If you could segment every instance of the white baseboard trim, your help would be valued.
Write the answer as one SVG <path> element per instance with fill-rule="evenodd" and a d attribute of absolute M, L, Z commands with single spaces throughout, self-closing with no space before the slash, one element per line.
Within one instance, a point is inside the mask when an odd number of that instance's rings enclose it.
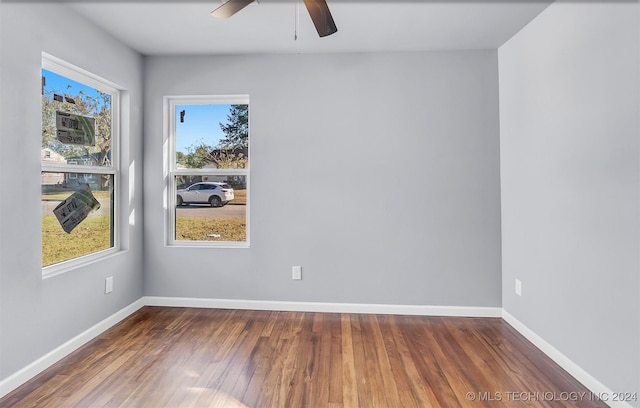
<path fill-rule="evenodd" d="M 558 350 L 526 326 L 512 315 L 503 309 L 502 314 L 502 318 L 510 325 L 534 345 L 592 392 L 592 398 L 598 397 L 611 408 L 632 408 L 632 406 L 626 402 L 622 401 L 614 401 L 614 392 L 600 382 Z"/>
<path fill-rule="evenodd" d="M 141 298 L 86 330 L 13 374 L 1 381 L 0 382 L 0 398 L 1 398 L 39 374 L 52 365 L 68 355 L 130 315 L 139 309 L 144 306 L 143 299 Z"/>
<path fill-rule="evenodd" d="M 501 307 L 475 307 L 441 306 L 403 305 L 373 304 L 339 303 L 304 302 L 280 301 L 267 301 L 224 299 L 161 297 L 144 297 L 144 304 L 150 306 L 208 308 L 254 310 L 342 313 L 381 314 L 466 317 L 502 317 L 502 311 Z"/>

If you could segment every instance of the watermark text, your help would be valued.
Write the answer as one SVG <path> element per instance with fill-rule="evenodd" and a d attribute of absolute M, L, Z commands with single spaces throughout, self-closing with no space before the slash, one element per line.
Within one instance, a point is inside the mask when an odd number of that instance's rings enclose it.
<path fill-rule="evenodd" d="M 605 392 L 599 393 L 579 391 L 571 392 L 549 391 L 471 391 L 466 393 L 466 400 L 471 401 L 488 402 L 497 401 L 544 402 L 558 401 L 562 402 L 573 401 L 571 402 L 584 401 L 621 402 L 637 402 L 639 397 L 637 392 Z"/>

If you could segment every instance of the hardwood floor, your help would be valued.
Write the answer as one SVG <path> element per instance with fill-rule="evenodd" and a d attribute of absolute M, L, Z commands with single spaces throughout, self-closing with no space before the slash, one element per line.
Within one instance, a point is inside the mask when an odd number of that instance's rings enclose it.
<path fill-rule="evenodd" d="M 153 307 L 145 307 L 0 400 L 0 407 L 222 407 L 226 408 L 305 407 L 606 407 L 604 403 L 593 400 L 591 393 L 533 346 L 500 318 L 463 318 L 255 311 Z"/>

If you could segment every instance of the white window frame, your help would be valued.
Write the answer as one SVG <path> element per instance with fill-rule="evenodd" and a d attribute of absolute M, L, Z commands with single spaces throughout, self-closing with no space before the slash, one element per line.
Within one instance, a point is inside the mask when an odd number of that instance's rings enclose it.
<path fill-rule="evenodd" d="M 120 156 L 119 152 L 120 138 L 120 100 L 122 88 L 107 80 L 49 54 L 42 52 L 42 68 L 83 84 L 107 93 L 111 95 L 111 159 L 109 165 L 97 166 L 62 163 L 56 164 L 41 163 L 41 172 L 68 173 L 76 176 L 84 174 L 109 174 L 112 178 L 113 187 L 112 199 L 113 217 L 112 221 L 113 247 L 84 255 L 51 265 L 43 266 L 42 271 L 43 279 L 49 278 L 115 254 L 121 250 L 121 242 L 119 197 L 122 190 L 120 176 Z"/>
<path fill-rule="evenodd" d="M 250 184 L 251 128 L 250 124 L 251 110 L 249 99 L 249 95 L 183 95 L 181 96 L 165 96 L 163 101 L 164 119 L 164 137 L 163 141 L 164 161 L 164 166 L 163 176 L 166 181 L 164 198 L 166 246 L 174 247 L 236 248 L 250 248 Z M 235 104 L 249 105 L 249 155 L 248 166 L 244 169 L 217 169 L 213 168 L 193 169 L 178 169 L 176 163 L 176 107 L 180 105 L 211 105 L 213 104 Z M 176 218 L 175 214 L 176 202 L 176 176 L 182 176 L 214 175 L 240 175 L 245 176 L 246 182 L 247 199 L 245 216 L 246 224 L 246 241 L 212 241 L 176 240 Z"/>

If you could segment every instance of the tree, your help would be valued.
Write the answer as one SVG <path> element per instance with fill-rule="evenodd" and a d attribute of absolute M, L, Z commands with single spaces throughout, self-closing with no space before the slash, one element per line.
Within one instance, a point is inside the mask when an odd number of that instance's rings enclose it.
<path fill-rule="evenodd" d="M 109 161 L 111 146 L 111 95 L 98 91 L 96 96 L 87 95 L 84 91 L 80 91 L 76 94 L 66 93 L 64 102 L 54 99 L 54 90 L 46 90 L 42 97 L 42 148 L 47 147 L 61 154 L 67 159 L 80 156 L 89 156 L 94 157 L 97 165 L 105 165 Z M 61 143 L 57 138 L 56 119 L 56 111 L 64 112 L 94 118 L 96 142 L 95 146 L 81 146 Z M 70 84 L 67 88 L 68 92 L 72 88 Z M 65 102 L 71 99 L 74 103 Z"/>
<path fill-rule="evenodd" d="M 227 123 L 219 123 L 220 128 L 224 132 L 225 136 L 217 146 L 208 145 L 202 140 L 192 145 L 187 148 L 188 154 L 175 155 L 177 162 L 184 165 L 188 168 L 202 168 L 208 164 L 213 164 L 217 168 L 246 168 L 248 161 L 247 151 L 248 145 L 248 105 L 230 105 L 229 113 L 227 116 Z"/>
<path fill-rule="evenodd" d="M 220 147 L 220 145 L 216 147 L 208 145 L 202 141 L 188 147 L 188 154 L 180 156 L 176 155 L 177 162 L 184 165 L 188 168 L 201 168 L 210 164 L 215 166 L 215 168 L 246 168 L 248 161 L 248 157 L 246 153 L 246 148 L 242 148 Z"/>
<path fill-rule="evenodd" d="M 184 155 L 184 165 L 188 168 L 203 168 L 206 164 L 210 163 L 212 159 L 211 154 L 212 147 L 207 145 L 202 141 L 188 147 L 188 154 Z"/>
<path fill-rule="evenodd" d="M 91 161 L 91 165 L 103 166 L 109 164 L 112 138 L 111 137 L 111 95 L 97 90 L 95 95 L 89 95 L 82 90 L 74 93 L 71 85 L 67 85 L 66 93 L 57 98 L 55 93 L 63 93 L 59 90 L 45 89 L 42 98 L 42 148 L 48 148 L 62 155 L 67 159 L 81 157 Z M 62 143 L 57 139 L 56 118 L 56 111 L 94 118 L 95 122 L 95 146 L 84 146 Z M 108 187 L 110 175 L 105 174 L 99 176 L 102 189 Z"/>
<path fill-rule="evenodd" d="M 177 151 L 176 154 L 176 163 L 182 165 L 186 165 L 187 156 L 182 152 L 181 151 Z"/>
<path fill-rule="evenodd" d="M 227 117 L 228 123 L 224 124 L 220 123 L 221 130 L 225 133 L 226 137 L 220 141 L 220 148 L 240 148 L 248 146 L 248 105 L 231 105 L 230 111 Z"/>

